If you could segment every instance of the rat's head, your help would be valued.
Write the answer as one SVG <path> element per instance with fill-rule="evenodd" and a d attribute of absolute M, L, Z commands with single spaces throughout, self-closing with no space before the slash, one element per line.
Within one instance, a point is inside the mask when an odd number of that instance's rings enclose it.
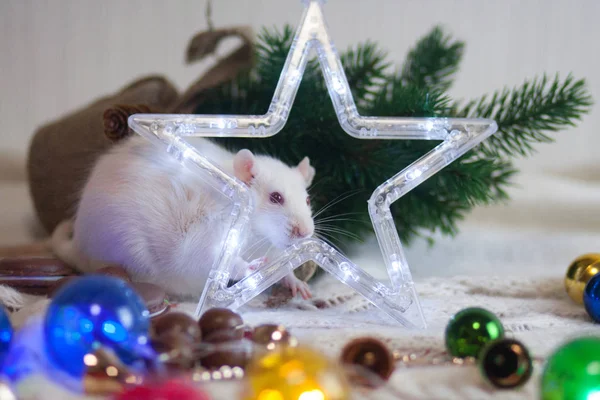
<path fill-rule="evenodd" d="M 306 156 L 297 166 L 291 167 L 271 157 L 255 155 L 247 149 L 242 149 L 234 156 L 234 172 L 236 177 L 249 185 L 254 196 L 255 206 L 255 212 L 252 221 L 253 230 L 270 241 L 274 245 L 279 248 L 283 248 L 289 245 L 295 240 L 312 236 L 314 232 L 314 225 L 307 188 L 312 182 L 315 172 Z"/>

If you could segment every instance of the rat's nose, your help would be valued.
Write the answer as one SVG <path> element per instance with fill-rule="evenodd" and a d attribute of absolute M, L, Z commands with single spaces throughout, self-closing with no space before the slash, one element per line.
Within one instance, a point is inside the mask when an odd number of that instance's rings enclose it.
<path fill-rule="evenodd" d="M 291 237 L 294 238 L 303 238 L 307 236 L 307 234 L 306 230 L 302 229 L 301 229 L 299 225 L 294 225 L 292 228 L 291 233 Z"/>

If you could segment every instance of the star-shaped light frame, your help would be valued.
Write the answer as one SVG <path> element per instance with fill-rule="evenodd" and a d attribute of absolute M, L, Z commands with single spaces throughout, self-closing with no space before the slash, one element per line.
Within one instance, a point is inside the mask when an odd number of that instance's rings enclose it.
<path fill-rule="evenodd" d="M 322 7 L 322 0 L 303 1 L 305 9 L 267 113 L 263 115 L 214 115 L 136 114 L 129 118 L 129 126 L 137 133 L 162 146 L 184 165 L 205 173 L 221 192 L 232 200 L 232 214 L 222 222 L 229 225 L 221 253 L 211 270 L 196 310 L 197 317 L 207 308 L 216 307 L 238 308 L 280 280 L 299 266 L 311 260 L 362 295 L 377 307 L 402 324 L 411 328 L 425 328 L 426 323 L 390 209 L 392 203 L 493 134 L 498 129 L 494 120 L 485 119 L 378 117 L 359 115 L 341 62 L 327 28 Z M 242 137 L 265 138 L 279 133 L 286 122 L 312 49 L 316 50 L 329 93 L 342 128 L 350 135 L 358 139 L 406 139 L 439 140 L 443 141 L 422 157 L 379 186 L 368 201 L 369 213 L 390 279 L 389 286 L 372 277 L 327 243 L 315 238 L 308 238 L 291 245 L 275 260 L 229 287 L 233 263 L 239 252 L 238 244 L 247 227 L 253 207 L 248 187 L 213 164 L 186 141 L 185 137 Z"/>

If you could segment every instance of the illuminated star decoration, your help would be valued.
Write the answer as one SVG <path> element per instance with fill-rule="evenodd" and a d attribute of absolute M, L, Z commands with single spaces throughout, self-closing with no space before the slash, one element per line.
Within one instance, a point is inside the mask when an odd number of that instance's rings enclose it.
<path fill-rule="evenodd" d="M 225 195 L 233 200 L 233 211 L 226 223 L 230 224 L 221 253 L 211 271 L 196 310 L 197 317 L 209 307 L 236 308 L 246 303 L 304 263 L 311 260 L 362 295 L 378 308 L 407 327 L 424 328 L 426 324 L 391 212 L 390 205 L 418 185 L 477 145 L 497 130 L 496 122 L 488 119 L 377 117 L 359 115 L 337 51 L 329 35 L 320 0 L 305 1 L 305 9 L 267 113 L 263 115 L 212 115 L 136 114 L 129 117 L 129 125 L 135 132 L 166 147 L 167 151 L 190 168 L 199 168 L 210 176 Z M 276 259 L 228 288 L 233 262 L 239 251 L 238 241 L 246 228 L 252 208 L 249 188 L 211 163 L 186 142 L 185 137 L 245 137 L 264 138 L 277 134 L 285 125 L 312 49 L 316 51 L 332 102 L 342 128 L 350 135 L 358 139 L 405 139 L 442 140 L 435 148 L 378 187 L 368 202 L 369 213 L 390 279 L 389 286 L 372 277 L 327 243 L 315 238 L 304 239 L 289 247 Z"/>

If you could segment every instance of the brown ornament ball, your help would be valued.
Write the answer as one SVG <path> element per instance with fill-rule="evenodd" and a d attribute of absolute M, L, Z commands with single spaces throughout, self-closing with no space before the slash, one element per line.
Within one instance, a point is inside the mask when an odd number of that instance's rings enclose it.
<path fill-rule="evenodd" d="M 520 341 L 513 339 L 503 339 L 490 343 L 483 349 L 479 358 L 480 368 L 485 379 L 496 388 L 505 389 L 515 388 L 523 385 L 530 379 L 533 370 L 532 359 L 526 347 Z"/>
<path fill-rule="evenodd" d="M 206 311 L 202 316 L 198 322 L 201 332 L 203 340 L 212 343 L 217 343 L 235 340 L 241 340 L 244 335 L 244 322 L 240 315 L 226 308 L 214 308 Z"/>
<path fill-rule="evenodd" d="M 251 339 L 254 343 L 265 346 L 274 345 L 296 345 L 296 340 L 284 326 L 273 324 L 264 324 L 256 327 L 252 333 Z"/>
<path fill-rule="evenodd" d="M 389 379 L 395 368 L 394 357 L 392 353 L 384 343 L 377 339 L 368 337 L 354 339 L 345 345 L 341 353 L 341 363 L 359 366 L 365 368 L 385 380 Z M 374 384 L 365 378 L 363 384 L 370 385 Z"/>
<path fill-rule="evenodd" d="M 184 313 L 178 312 L 170 312 L 152 320 L 152 329 L 153 337 L 158 339 L 163 336 L 183 336 L 188 340 L 192 342 L 199 342 L 202 337 L 200 326 L 197 323 L 193 318 Z"/>

